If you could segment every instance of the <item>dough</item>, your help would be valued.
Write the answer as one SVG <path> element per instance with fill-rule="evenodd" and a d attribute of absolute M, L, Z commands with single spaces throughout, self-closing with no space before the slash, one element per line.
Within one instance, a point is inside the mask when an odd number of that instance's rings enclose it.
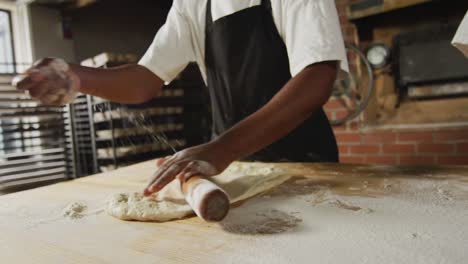
<path fill-rule="evenodd" d="M 161 192 L 149 197 L 145 197 L 140 193 L 126 193 L 114 195 L 108 202 L 106 211 L 110 215 L 123 220 L 153 221 L 162 222 L 182 218 L 193 214 L 191 207 L 187 204 L 180 189 L 180 185 L 178 181 L 173 181 L 164 188 Z M 265 192 L 277 186 L 291 178 L 283 169 L 276 168 L 271 165 L 260 163 L 246 163 L 236 162 L 232 164 L 221 174 L 210 178 L 213 182 L 225 190 L 229 195 L 231 204 L 239 202 Z"/>

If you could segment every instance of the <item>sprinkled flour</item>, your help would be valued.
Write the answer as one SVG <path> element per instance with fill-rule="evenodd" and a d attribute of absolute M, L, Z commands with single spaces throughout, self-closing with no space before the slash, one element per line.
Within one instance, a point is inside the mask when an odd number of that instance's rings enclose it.
<path fill-rule="evenodd" d="M 72 219 L 79 219 L 83 217 L 84 216 L 84 212 L 87 208 L 87 206 L 85 204 L 77 202 L 74 202 L 70 204 L 63 210 L 63 216 Z"/>
<path fill-rule="evenodd" d="M 253 214 L 231 214 L 226 220 L 221 223 L 222 228 L 226 231 L 230 233 L 245 235 L 265 235 L 282 233 L 295 228 L 303 220 L 296 216 L 297 212 L 286 213 L 286 212 L 274 209 L 266 209 Z"/>

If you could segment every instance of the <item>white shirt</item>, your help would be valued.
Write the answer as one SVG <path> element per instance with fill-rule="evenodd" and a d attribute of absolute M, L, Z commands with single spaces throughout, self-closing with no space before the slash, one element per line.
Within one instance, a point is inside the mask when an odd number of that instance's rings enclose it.
<path fill-rule="evenodd" d="M 460 50 L 468 59 L 468 10 L 460 25 L 452 41 L 452 44 Z"/>
<path fill-rule="evenodd" d="M 340 61 L 340 67 L 342 71 L 348 72 L 348 64 L 337 12 L 334 0 L 270 0 L 275 24 L 287 48 L 291 73 L 293 77 L 308 65 L 324 61 Z M 167 83 L 171 82 L 190 62 L 197 62 L 203 77 L 206 83 L 206 70 L 204 57 L 205 49 L 205 17 L 207 0 L 174 0 L 173 5 L 170 10 L 166 22 L 159 30 L 153 42 L 145 54 L 140 60 L 139 64 L 146 67 Z M 261 0 L 212 0 L 212 15 L 214 23 L 220 18 L 247 8 L 261 4 Z"/>

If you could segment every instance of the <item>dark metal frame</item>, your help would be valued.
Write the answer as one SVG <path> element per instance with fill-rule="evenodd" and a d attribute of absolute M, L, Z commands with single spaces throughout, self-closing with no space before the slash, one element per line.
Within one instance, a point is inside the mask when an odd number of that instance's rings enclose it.
<path fill-rule="evenodd" d="M 99 170 L 97 160 L 96 138 L 93 117 L 94 113 L 93 108 L 93 102 L 92 97 L 91 95 L 87 95 L 88 112 L 89 118 L 89 122 L 91 141 L 92 155 L 93 155 L 92 159 L 93 167 L 93 173 L 97 173 Z"/>
<path fill-rule="evenodd" d="M 9 22 L 10 34 L 12 35 L 10 36 L 12 51 L 12 58 L 13 72 L 11 73 L 1 73 L 0 71 L 0 75 L 5 75 L 16 74 L 17 72 L 16 66 L 17 66 L 16 60 L 16 56 L 15 51 L 16 53 L 15 47 L 14 36 L 13 27 L 12 14 L 10 10 L 2 9 L 0 9 L 0 12 L 4 12 L 8 14 Z M 7 64 L 11 64 L 9 63 L 4 63 Z"/>

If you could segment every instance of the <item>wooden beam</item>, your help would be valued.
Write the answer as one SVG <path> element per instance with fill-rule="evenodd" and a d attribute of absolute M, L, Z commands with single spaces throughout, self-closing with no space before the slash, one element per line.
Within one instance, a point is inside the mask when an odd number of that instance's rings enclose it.
<path fill-rule="evenodd" d="M 100 0 L 19 0 L 17 1 L 21 1 L 25 3 L 31 3 L 53 8 L 65 9 L 69 9 L 70 10 L 82 8 L 98 2 Z"/>
<path fill-rule="evenodd" d="M 376 4 L 370 3 L 372 1 L 366 0 L 358 0 L 360 1 L 355 1 L 347 6 L 347 15 L 350 20 L 353 20 L 383 13 L 412 6 L 432 1 L 434 0 L 393 0 L 373 1 Z M 361 9 L 357 10 L 353 10 L 352 6 L 359 4 L 365 5 L 365 3 L 368 3 L 366 8 Z"/>
<path fill-rule="evenodd" d="M 68 5 L 67 5 L 66 9 L 77 9 L 81 8 L 94 4 L 100 0 L 77 0 L 72 3 Z"/>

